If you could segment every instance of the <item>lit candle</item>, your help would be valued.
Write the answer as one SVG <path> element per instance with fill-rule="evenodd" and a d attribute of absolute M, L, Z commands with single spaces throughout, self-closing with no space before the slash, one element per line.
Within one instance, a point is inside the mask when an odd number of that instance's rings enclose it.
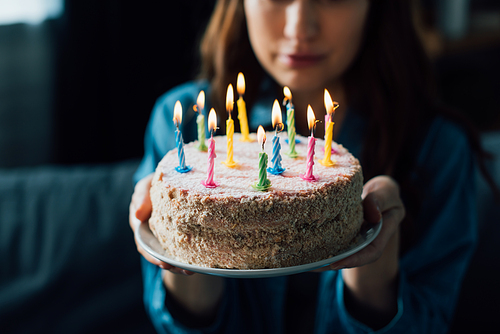
<path fill-rule="evenodd" d="M 313 175 L 314 155 L 315 146 L 314 129 L 316 121 L 314 113 L 310 105 L 308 105 L 307 114 L 308 124 L 311 131 L 311 136 L 309 137 L 308 146 L 306 167 L 306 171 L 304 174 L 300 174 L 300 177 L 306 181 L 313 182 L 317 180 L 315 176 Z"/>
<path fill-rule="evenodd" d="M 197 104 L 193 106 L 193 108 L 198 114 L 196 121 L 197 122 L 198 138 L 198 143 L 197 147 L 199 151 L 203 151 L 203 152 L 207 151 L 207 147 L 205 144 L 205 118 L 203 112 L 205 101 L 205 94 L 203 90 L 199 93 L 197 100 Z"/>
<path fill-rule="evenodd" d="M 253 188 L 260 191 L 264 191 L 270 188 L 271 184 L 270 180 L 267 177 L 267 167 L 268 157 L 264 150 L 264 146 L 266 139 L 265 131 L 262 126 L 259 126 L 257 133 L 258 141 L 262 148 L 262 152 L 259 155 L 259 182 L 252 184 Z"/>
<path fill-rule="evenodd" d="M 237 162 L 233 161 L 233 144 L 234 126 L 234 122 L 231 117 L 231 113 L 233 109 L 234 100 L 234 96 L 233 87 L 230 83 L 227 90 L 226 101 L 226 109 L 229 115 L 229 117 L 226 123 L 227 148 L 227 157 L 226 161 L 221 162 L 228 167 L 233 168 L 237 166 Z"/>
<path fill-rule="evenodd" d="M 209 130 L 211 137 L 209 140 L 208 155 L 208 159 L 207 178 L 205 181 L 201 181 L 203 185 L 208 188 L 214 188 L 219 185 L 213 180 L 214 176 L 214 159 L 216 158 L 215 147 L 215 141 L 213 138 L 213 134 L 216 128 L 217 122 L 215 109 L 214 111 L 213 107 L 210 111 L 208 118 L 208 122 Z"/>
<path fill-rule="evenodd" d="M 325 89 L 324 92 L 324 101 L 326 112 L 327 112 L 325 116 L 325 136 L 326 136 L 328 124 L 332 119 L 330 113 L 332 112 L 330 109 L 330 107 L 333 103 L 331 96 L 327 89 Z"/>
<path fill-rule="evenodd" d="M 245 82 L 244 75 L 240 72 L 237 77 L 237 90 L 239 95 L 239 99 L 237 100 L 238 112 L 238 118 L 240 122 L 240 127 L 242 136 L 240 137 L 240 141 L 247 142 L 251 142 L 253 141 L 249 136 L 249 129 L 246 110 L 246 104 L 244 100 L 243 101 L 243 96 L 245 92 Z"/>
<path fill-rule="evenodd" d="M 287 154 L 290 158 L 295 158 L 300 155 L 295 150 L 295 110 L 293 106 L 292 99 L 292 93 L 286 85 L 283 89 L 283 93 L 285 94 L 285 98 L 282 103 L 286 103 L 286 131 L 288 134 L 288 144 L 290 148 Z"/>
<path fill-rule="evenodd" d="M 182 107 L 180 101 L 176 101 L 174 108 L 174 116 L 173 120 L 176 126 L 175 137 L 176 144 L 177 148 L 179 162 L 179 166 L 175 167 L 178 172 L 183 173 L 189 172 L 193 168 L 190 166 L 186 166 L 183 145 L 183 140 L 182 135 L 179 129 L 182 119 Z"/>
<path fill-rule="evenodd" d="M 281 109 L 278 100 L 275 100 L 273 105 L 272 112 L 272 123 L 275 130 L 275 135 L 273 138 L 273 148 L 271 161 L 272 163 L 272 169 L 271 167 L 267 169 L 268 172 L 275 175 L 279 175 L 285 171 L 281 164 L 282 159 L 280 153 L 281 148 L 280 141 L 278 134 L 284 127 L 282 120 Z"/>
<path fill-rule="evenodd" d="M 333 119 L 334 110 L 338 107 L 338 104 L 335 106 L 329 93 L 325 88 L 324 98 L 324 102 L 327 113 L 325 116 L 325 138 L 324 155 L 324 159 L 318 162 L 324 166 L 329 167 L 334 166 L 336 161 L 331 161 L 331 155 L 333 152 L 332 146 L 333 134 L 333 128 L 334 124 Z"/>

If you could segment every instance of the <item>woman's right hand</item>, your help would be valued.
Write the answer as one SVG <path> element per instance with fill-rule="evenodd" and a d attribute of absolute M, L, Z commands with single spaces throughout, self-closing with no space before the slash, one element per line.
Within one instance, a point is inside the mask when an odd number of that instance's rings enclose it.
<path fill-rule="evenodd" d="M 152 212 L 152 205 L 150 195 L 151 184 L 154 173 L 152 173 L 142 179 L 136 184 L 129 208 L 129 223 L 131 228 L 134 233 L 134 237 L 138 252 L 149 262 L 173 273 L 187 275 L 193 275 L 193 272 L 178 268 L 159 260 L 152 256 L 143 249 L 137 241 L 135 234 L 136 229 L 138 228 L 140 224 L 147 224 Z"/>

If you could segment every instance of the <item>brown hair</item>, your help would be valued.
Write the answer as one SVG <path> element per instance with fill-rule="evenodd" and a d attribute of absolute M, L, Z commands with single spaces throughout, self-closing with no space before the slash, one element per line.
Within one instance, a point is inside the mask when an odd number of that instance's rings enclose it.
<path fill-rule="evenodd" d="M 366 133 L 362 158 L 365 178 L 369 179 L 377 175 L 384 174 L 394 177 L 400 185 L 408 214 L 402 231 L 408 236 L 418 237 L 410 222 L 418 211 L 422 196 L 420 187 L 412 182 L 411 172 L 421 172 L 414 170 L 418 152 L 430 123 L 437 115 L 441 115 L 459 125 L 467 134 L 471 147 L 478 157 L 479 168 L 499 199 L 499 192 L 485 166 L 485 159 L 490 156 L 482 149 L 478 132 L 469 120 L 460 113 L 444 105 L 438 97 L 432 66 L 417 35 L 412 18 L 412 1 L 372 1 L 366 29 L 364 45 L 352 67 L 344 75 L 344 83 L 350 104 L 366 116 L 369 126 Z"/>
<path fill-rule="evenodd" d="M 252 50 L 248 36 L 242 0 L 219 0 L 217 2 L 201 43 L 201 60 L 202 64 L 200 77 L 208 80 L 211 84 L 210 100 L 217 111 L 225 111 L 225 99 L 227 86 L 230 82 L 235 86 L 238 72 L 243 72 L 247 83 L 257 83 L 261 81 L 264 71 L 258 62 Z M 255 100 L 258 90 L 258 85 L 252 85 L 246 84 L 245 99 L 251 108 L 251 102 Z M 224 122 L 220 122 L 223 127 Z"/>
<path fill-rule="evenodd" d="M 410 175 L 416 163 L 416 154 L 428 127 L 436 115 L 441 114 L 461 125 L 468 134 L 472 148 L 480 158 L 479 163 L 481 170 L 492 185 L 494 183 L 484 167 L 485 154 L 481 147 L 478 134 L 463 116 L 439 103 L 436 91 L 431 64 L 416 33 L 413 21 L 411 1 L 376 0 L 371 1 L 364 42 L 356 59 L 343 76 L 343 80 L 349 106 L 359 111 L 366 117 L 368 126 L 361 159 L 366 180 L 382 173 L 394 177 L 398 182 L 404 195 L 408 213 L 403 229 L 411 228 L 411 218 L 418 210 L 421 196 L 416 185 L 412 184 Z M 253 75 L 252 82 L 263 75 L 263 70 L 255 58 L 249 42 L 243 8 L 243 0 L 219 0 L 203 40 L 201 49 L 202 55 L 202 76 L 211 82 L 212 92 L 212 102 L 216 105 L 223 104 L 227 83 L 235 81 L 237 72 L 244 69 L 245 73 Z M 245 100 L 252 101 L 255 92 Z M 410 243 L 406 239 L 406 247 Z M 412 232 L 407 235 L 417 235 Z"/>

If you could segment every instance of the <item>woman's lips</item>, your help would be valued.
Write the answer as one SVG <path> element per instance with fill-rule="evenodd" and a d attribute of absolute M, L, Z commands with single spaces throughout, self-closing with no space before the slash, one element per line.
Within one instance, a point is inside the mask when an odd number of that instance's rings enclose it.
<path fill-rule="evenodd" d="M 301 68 L 313 66 L 323 60 L 327 56 L 319 54 L 280 54 L 279 57 L 280 61 L 286 65 L 293 68 Z"/>

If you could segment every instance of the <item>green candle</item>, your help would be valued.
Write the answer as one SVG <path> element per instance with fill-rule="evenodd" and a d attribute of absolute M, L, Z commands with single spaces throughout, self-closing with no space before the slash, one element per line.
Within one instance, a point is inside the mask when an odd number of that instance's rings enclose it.
<path fill-rule="evenodd" d="M 203 90 L 201 90 L 199 94 L 197 99 L 197 103 L 194 107 L 194 110 L 198 112 L 198 115 L 196 120 L 197 124 L 198 139 L 198 143 L 197 147 L 199 151 L 207 152 L 208 148 L 205 143 L 205 118 L 203 114 L 203 112 L 205 101 L 205 94 Z"/>
<path fill-rule="evenodd" d="M 262 147 L 262 151 L 259 155 L 259 181 L 251 186 L 258 191 L 265 191 L 271 187 L 271 181 L 267 178 L 267 174 L 268 156 L 264 151 L 264 145 L 266 137 L 265 136 L 265 132 L 262 126 L 259 126 L 257 134 L 259 143 L 261 143 Z"/>
<path fill-rule="evenodd" d="M 199 142 L 197 147 L 199 151 L 204 151 L 205 153 L 208 149 L 208 148 L 205 143 L 205 119 L 204 115 L 202 115 L 200 110 L 200 114 L 197 117 L 196 123 L 197 121 L 198 136 L 198 140 Z"/>
<path fill-rule="evenodd" d="M 294 107 L 292 103 L 292 97 L 291 92 L 287 86 L 284 86 L 284 92 L 286 105 L 287 115 L 287 131 L 288 137 L 289 151 L 287 154 L 289 157 L 294 158 L 298 157 L 298 154 L 295 149 L 295 139 L 296 131 L 295 126 Z"/>

